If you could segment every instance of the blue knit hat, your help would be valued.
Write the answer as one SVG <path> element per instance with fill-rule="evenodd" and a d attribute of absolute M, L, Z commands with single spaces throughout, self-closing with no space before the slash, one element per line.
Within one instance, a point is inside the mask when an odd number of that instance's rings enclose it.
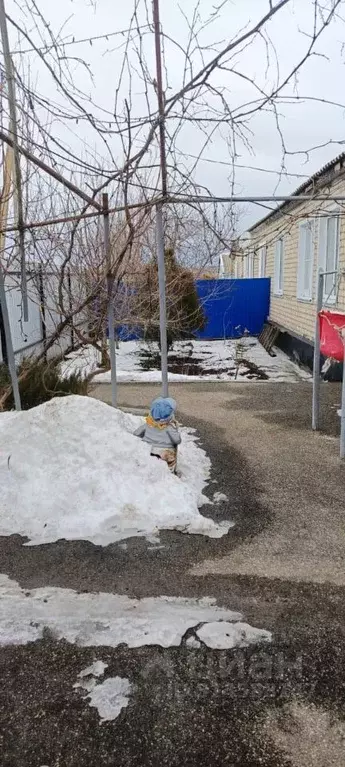
<path fill-rule="evenodd" d="M 151 404 L 150 411 L 151 416 L 156 422 L 168 421 L 172 419 L 174 415 L 176 408 L 176 401 L 171 398 L 167 398 L 159 397 L 154 400 Z"/>

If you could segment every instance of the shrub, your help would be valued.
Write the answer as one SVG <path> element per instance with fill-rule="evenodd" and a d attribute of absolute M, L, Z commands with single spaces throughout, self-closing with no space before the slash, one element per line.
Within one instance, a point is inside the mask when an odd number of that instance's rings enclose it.
<path fill-rule="evenodd" d="M 167 340 L 169 349 L 175 341 L 193 338 L 198 330 L 202 330 L 205 326 L 206 321 L 202 306 L 198 296 L 192 271 L 179 264 L 172 249 L 167 249 L 165 253 L 166 281 Z M 145 340 L 160 342 L 160 334 L 157 311 L 159 291 L 158 282 L 158 262 L 154 259 L 145 267 L 143 289 L 140 297 L 141 301 L 141 310 L 146 322 Z"/>
<path fill-rule="evenodd" d="M 58 365 L 51 362 L 48 363 L 43 361 L 37 362 L 34 360 L 24 360 L 20 365 L 18 369 L 18 377 L 24 372 L 28 372 L 23 380 L 19 382 L 22 409 L 26 410 L 39 405 L 55 397 L 73 394 L 86 395 L 88 386 L 87 380 L 83 379 L 79 373 L 73 374 L 67 379 L 63 379 L 60 374 Z M 0 395 L 11 383 L 9 372 L 6 365 L 0 364 Z M 14 408 L 14 400 L 12 391 L 5 404 L 5 409 L 10 410 Z"/>

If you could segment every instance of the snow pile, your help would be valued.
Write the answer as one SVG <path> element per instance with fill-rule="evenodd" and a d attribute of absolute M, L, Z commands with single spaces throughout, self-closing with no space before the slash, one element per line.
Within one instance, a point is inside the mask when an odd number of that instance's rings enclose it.
<path fill-rule="evenodd" d="M 205 453 L 196 443 L 195 437 L 184 429 L 179 463 L 182 479 L 170 474 L 165 463 L 150 457 L 149 446 L 131 434 L 142 419 L 111 408 L 107 405 L 88 397 L 70 396 L 65 398 L 56 398 L 38 407 L 0 419 L 0 441 L 2 448 L 0 459 L 0 535 L 20 534 L 27 537 L 35 544 L 55 541 L 62 538 L 71 540 L 82 539 L 103 545 L 133 536 L 152 536 L 162 529 L 172 529 L 219 538 L 228 531 L 231 523 L 217 524 L 199 513 L 198 508 L 205 499 L 201 494 L 209 475 L 210 462 Z"/>
<path fill-rule="evenodd" d="M 0 575 L 0 645 L 13 644 L 19 645 L 38 640 L 42 637 L 44 628 L 48 627 L 55 637 L 80 646 L 105 646 L 116 647 L 122 643 L 133 649 L 143 646 L 159 645 L 164 648 L 180 646 L 182 638 L 189 629 L 195 629 L 200 640 L 212 648 L 243 647 L 252 642 L 270 641 L 271 633 L 240 623 L 243 615 L 218 606 L 213 598 L 197 599 L 165 596 L 136 599 L 109 593 L 78 593 L 72 590 L 48 587 L 25 591 L 20 586 L 5 575 Z M 106 666 L 102 663 L 90 665 L 77 684 L 89 692 L 94 689 L 94 682 L 87 677 L 102 675 Z"/>
<path fill-rule="evenodd" d="M 99 677 L 104 675 L 104 672 L 108 665 L 100 661 L 96 661 L 90 666 L 79 673 L 78 678 L 80 681 L 76 682 L 73 686 L 76 690 L 80 689 L 87 693 L 84 698 L 89 700 L 90 707 L 96 707 L 102 721 L 113 721 L 118 717 L 122 709 L 127 707 L 132 689 L 131 685 L 128 679 L 117 676 L 108 678 L 101 683 L 97 681 Z"/>

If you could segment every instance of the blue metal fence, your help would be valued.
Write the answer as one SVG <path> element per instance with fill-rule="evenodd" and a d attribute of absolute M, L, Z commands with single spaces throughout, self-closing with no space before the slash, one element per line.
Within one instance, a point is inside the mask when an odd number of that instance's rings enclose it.
<path fill-rule="evenodd" d="M 207 339 L 232 338 L 240 337 L 246 332 L 252 335 L 259 335 L 269 314 L 270 300 L 270 278 L 248 279 L 202 280 L 196 281 L 197 290 L 207 321 L 204 330 L 198 332 L 197 337 Z"/>
<path fill-rule="evenodd" d="M 197 338 L 210 339 L 233 338 L 241 337 L 246 332 L 252 335 L 259 335 L 269 314 L 270 298 L 270 278 L 253 279 L 197 280 L 196 287 L 206 318 L 206 325 L 203 331 L 197 333 Z M 123 325 L 117 327 L 117 335 L 122 340 L 132 340 L 142 338 L 142 330 Z"/>

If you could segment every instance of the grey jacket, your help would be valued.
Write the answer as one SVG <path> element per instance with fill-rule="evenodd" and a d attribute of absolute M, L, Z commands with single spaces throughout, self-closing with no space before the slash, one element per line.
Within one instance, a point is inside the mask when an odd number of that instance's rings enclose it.
<path fill-rule="evenodd" d="M 172 424 L 163 429 L 160 429 L 150 426 L 146 423 L 138 428 L 133 434 L 141 438 L 153 447 L 170 449 L 175 448 L 181 443 L 181 436 L 177 427 Z"/>

